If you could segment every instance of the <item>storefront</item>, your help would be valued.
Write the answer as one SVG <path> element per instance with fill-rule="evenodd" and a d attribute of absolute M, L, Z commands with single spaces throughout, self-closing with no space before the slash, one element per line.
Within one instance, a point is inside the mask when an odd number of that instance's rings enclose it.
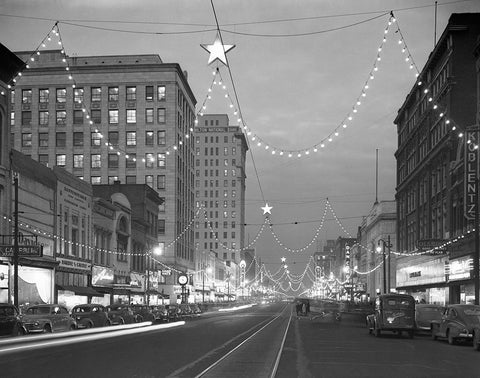
<path fill-rule="evenodd" d="M 20 308 L 35 304 L 46 304 L 53 303 L 54 294 L 53 290 L 54 278 L 54 272 L 53 268 L 47 268 L 22 265 L 18 265 L 18 303 Z M 0 302 L 9 302 L 13 303 L 13 276 L 14 272 L 13 265 L 7 264 L 0 264 Z"/>
<path fill-rule="evenodd" d="M 473 260 L 471 256 L 465 256 L 451 260 L 445 263 L 445 276 L 448 283 L 451 303 L 469 304 L 469 303 L 473 304 L 475 299 L 474 283 L 473 278 Z"/>
<path fill-rule="evenodd" d="M 418 303 L 428 303 L 444 305 L 449 303 L 449 295 L 447 283 L 445 275 L 445 265 L 449 259 L 445 256 L 438 257 L 426 256 L 420 258 L 416 261 L 409 260 L 405 261 L 397 260 L 396 281 L 396 287 L 398 292 L 412 295 Z"/>

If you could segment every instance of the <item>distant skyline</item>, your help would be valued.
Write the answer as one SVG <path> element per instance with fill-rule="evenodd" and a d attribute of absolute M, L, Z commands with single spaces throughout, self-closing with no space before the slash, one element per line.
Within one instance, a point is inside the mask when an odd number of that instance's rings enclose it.
<path fill-rule="evenodd" d="M 278 244 L 267 226 L 253 247 L 270 270 L 276 270 L 282 256 L 286 257 L 293 274 L 301 274 L 310 256 L 329 239 L 348 236 L 329 213 L 316 241 L 312 242 L 323 215 L 326 197 L 348 233 L 354 237 L 364 217 L 368 214 L 375 200 L 375 151 L 379 151 L 378 200 L 395 200 L 396 166 L 394 154 L 398 142 L 394 118 L 415 81 L 415 70 L 410 69 L 393 28 L 386 36 L 387 42 L 381 43 L 392 9 L 414 63 L 421 70 L 434 46 L 434 29 L 435 9 L 433 1 L 377 0 L 362 2 L 351 0 L 326 1 L 306 0 L 301 2 L 282 0 L 216 0 L 214 4 L 224 44 L 236 46 L 226 54 L 232 76 L 223 64 L 217 64 L 230 96 L 236 92 L 244 121 L 251 133 L 249 140 L 250 150 L 247 154 L 246 237 L 253 240 L 264 221 L 262 208 L 267 201 L 272 208 L 269 221 L 282 245 Z M 13 51 L 34 50 L 57 20 L 66 52 L 69 56 L 84 55 L 158 54 L 165 63 L 177 63 L 188 72 L 188 80 L 197 100 L 197 113 L 205 101 L 217 63 L 208 66 L 209 53 L 200 45 L 213 45 L 217 32 L 210 1 L 191 0 L 143 1 L 110 0 L 54 1 L 3 0 L 0 4 L 0 33 L 3 44 Z M 452 13 L 480 12 L 479 1 L 438 1 L 436 37 L 440 37 Z M 227 114 L 232 125 L 238 124 L 219 85 L 213 87 L 205 113 Z M 338 135 L 317 152 L 312 149 L 331 135 L 349 114 L 354 117 L 346 129 L 340 126 Z M 299 157 L 280 156 L 280 151 L 301 150 L 310 152 Z M 283 248 L 300 249 L 308 246 L 303 252 L 293 253 Z M 368 77 L 374 65 L 378 67 L 373 80 Z M 367 97 L 360 97 L 368 81 Z M 256 146 L 259 137 L 264 142 L 261 147 Z"/>

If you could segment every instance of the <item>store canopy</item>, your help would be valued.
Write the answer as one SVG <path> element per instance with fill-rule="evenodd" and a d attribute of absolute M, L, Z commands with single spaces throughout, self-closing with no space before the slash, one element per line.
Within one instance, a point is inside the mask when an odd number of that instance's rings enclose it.
<path fill-rule="evenodd" d="M 102 297 L 105 295 L 102 293 L 100 293 L 91 287 L 72 286 L 66 285 L 59 285 L 57 284 L 56 286 L 58 290 L 71 291 L 75 293 L 76 295 L 93 296 L 98 296 Z"/>

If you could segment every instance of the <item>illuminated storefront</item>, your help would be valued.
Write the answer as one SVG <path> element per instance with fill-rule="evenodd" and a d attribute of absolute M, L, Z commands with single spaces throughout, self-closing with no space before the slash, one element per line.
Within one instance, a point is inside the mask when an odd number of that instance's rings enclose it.
<path fill-rule="evenodd" d="M 454 259 L 451 260 L 445 264 L 445 276 L 449 285 L 450 293 L 452 299 L 455 298 L 455 303 L 474 303 L 475 295 L 473 277 L 473 258 L 469 255 Z"/>

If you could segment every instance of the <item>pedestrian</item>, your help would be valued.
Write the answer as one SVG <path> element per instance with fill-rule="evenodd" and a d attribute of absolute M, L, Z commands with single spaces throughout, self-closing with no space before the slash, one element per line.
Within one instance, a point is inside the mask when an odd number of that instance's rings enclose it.
<path fill-rule="evenodd" d="M 297 318 L 298 318 L 302 309 L 302 305 L 300 301 L 297 301 L 296 304 L 296 310 Z"/>
<path fill-rule="evenodd" d="M 305 301 L 302 305 L 302 314 L 305 315 L 307 314 L 307 310 L 305 309 L 307 308 L 306 305 Z"/>

